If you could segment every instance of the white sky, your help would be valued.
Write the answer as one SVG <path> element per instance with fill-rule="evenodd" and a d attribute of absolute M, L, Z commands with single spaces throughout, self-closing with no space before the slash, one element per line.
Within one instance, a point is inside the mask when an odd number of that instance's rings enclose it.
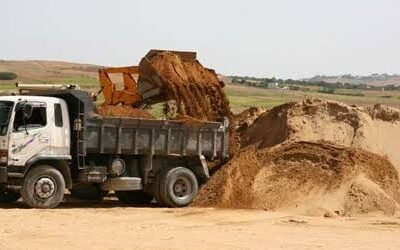
<path fill-rule="evenodd" d="M 89 63 L 112 66 L 137 64 L 142 56 L 151 48 L 158 48 L 197 51 L 199 59 L 204 65 L 216 69 L 219 73 L 227 74 L 290 78 L 308 77 L 317 74 L 339 74 L 400 73 L 400 0 L 249 0 L 245 1 L 225 0 L 200 0 L 195 1 L 173 0 L 156 1 L 146 0 L 14 0 L 1 0 L 0 5 L 0 59 L 37 59 L 58 60 Z"/>

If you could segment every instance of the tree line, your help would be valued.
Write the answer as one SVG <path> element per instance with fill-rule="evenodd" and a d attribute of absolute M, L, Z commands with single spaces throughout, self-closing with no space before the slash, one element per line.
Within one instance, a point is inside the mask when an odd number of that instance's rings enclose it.
<path fill-rule="evenodd" d="M 396 90 L 400 90 L 400 85 L 390 84 L 383 86 L 375 86 L 364 84 L 354 84 L 339 82 L 334 83 L 323 81 L 310 81 L 302 80 L 284 79 L 274 78 L 276 77 L 268 78 L 261 78 L 245 76 L 230 76 L 232 83 L 240 84 L 248 86 L 256 87 L 267 88 L 269 83 L 277 83 L 281 87 L 286 87 L 284 86 L 295 88 L 292 86 L 316 86 L 320 87 L 324 89 L 328 92 L 334 92 L 334 90 L 338 88 L 347 89 L 357 89 L 361 90 L 370 89 L 380 90 L 382 89 L 390 91 Z"/>
<path fill-rule="evenodd" d="M 17 78 L 18 77 L 16 73 L 12 72 L 0 72 L 0 80 L 13 80 Z"/>

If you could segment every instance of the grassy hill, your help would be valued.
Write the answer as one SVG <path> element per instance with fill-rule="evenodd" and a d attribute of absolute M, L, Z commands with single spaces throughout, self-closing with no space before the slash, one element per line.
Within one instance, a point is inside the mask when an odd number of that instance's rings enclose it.
<path fill-rule="evenodd" d="M 97 69 L 101 67 L 97 65 L 83 64 L 53 61 L 40 61 L 36 60 L 24 61 L 10 61 L 0 60 L 0 72 L 13 72 L 17 74 L 18 78 L 14 80 L 0 80 L 0 89 L 8 89 L 13 86 L 15 82 L 30 83 L 78 83 L 84 86 L 93 87 L 98 86 L 97 73 Z"/>
<path fill-rule="evenodd" d="M 335 83 L 339 82 L 341 83 L 358 84 L 363 84 L 375 86 L 396 85 L 400 85 L 400 75 L 394 74 L 395 75 L 383 74 L 373 74 L 365 76 L 360 76 L 348 74 L 344 75 L 334 76 L 322 76 L 318 75 L 311 78 L 305 79 L 304 80 L 315 82 L 323 81 L 331 83 Z"/>
<path fill-rule="evenodd" d="M 231 103 L 232 111 L 236 113 L 250 106 L 256 106 L 269 108 L 290 101 L 297 101 L 306 98 L 323 98 L 337 100 L 350 104 L 363 105 L 371 105 L 377 103 L 381 103 L 400 108 L 400 91 L 388 91 L 356 90 L 338 89 L 334 94 L 322 93 L 315 87 L 309 87 L 307 91 L 299 90 L 293 90 L 269 89 L 252 87 L 236 84 L 232 84 L 229 77 L 219 76 L 226 84 L 225 90 Z M 3 61 L 0 61 L 0 72 L 8 71 L 18 73 L 18 79 L 8 81 L 0 80 L 0 91 L 5 92 L 13 91 L 16 81 L 24 83 L 54 83 L 77 84 L 84 88 L 93 91 L 98 91 L 99 85 L 97 75 L 97 69 L 103 67 L 98 65 L 81 64 L 65 62 L 47 61 Z M 156 114 L 161 112 L 161 105 L 154 105 L 152 112 Z M 357 95 L 348 92 L 357 91 Z"/>

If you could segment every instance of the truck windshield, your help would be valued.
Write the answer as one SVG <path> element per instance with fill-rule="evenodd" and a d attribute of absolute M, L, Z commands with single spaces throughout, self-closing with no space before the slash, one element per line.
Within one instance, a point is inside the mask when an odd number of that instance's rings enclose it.
<path fill-rule="evenodd" d="M 10 101 L 0 101 L 0 136 L 2 136 L 6 135 L 8 128 L 9 121 L 10 119 L 11 113 L 13 106 L 14 103 Z"/>

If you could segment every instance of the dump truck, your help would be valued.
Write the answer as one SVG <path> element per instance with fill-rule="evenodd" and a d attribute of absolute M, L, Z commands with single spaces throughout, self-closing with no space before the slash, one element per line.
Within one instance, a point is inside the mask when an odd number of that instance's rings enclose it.
<path fill-rule="evenodd" d="M 154 198 L 160 205 L 174 207 L 188 205 L 196 196 L 199 186 L 209 178 L 207 160 L 228 158 L 228 121 L 222 117 L 221 122 L 192 122 L 135 118 L 107 118 L 99 115 L 89 93 L 69 87 L 38 87 L 30 86 L 20 86 L 20 95 L 0 96 L 0 202 L 14 202 L 21 196 L 24 202 L 31 207 L 40 208 L 54 208 L 62 201 L 66 190 L 81 197 L 100 198 L 110 191 L 114 191 L 120 201 L 128 203 L 145 199 L 149 201 Z"/>
<path fill-rule="evenodd" d="M 72 85 L 41 85 L 17 84 L 19 93 L 9 96 L 0 96 L 0 202 L 13 202 L 21 198 L 29 207 L 40 208 L 54 208 L 62 202 L 67 189 L 74 197 L 100 200 L 110 191 L 114 192 L 120 201 L 126 203 L 133 203 L 154 200 L 162 206 L 175 207 L 185 206 L 191 203 L 195 197 L 201 184 L 206 182 L 209 177 L 207 162 L 214 160 L 222 160 L 228 158 L 229 120 L 223 117 L 215 121 L 190 121 L 145 119 L 132 117 L 104 117 L 99 114 L 92 95 Z M 137 87 L 138 91 L 135 95 L 141 97 L 134 102 L 135 106 L 139 106 L 137 101 L 156 100 L 163 100 L 159 77 L 155 75 L 142 78 Z"/>
<path fill-rule="evenodd" d="M 37 208 L 54 208 L 62 201 L 67 190 L 75 197 L 83 199 L 100 200 L 111 191 L 124 203 L 131 203 L 155 200 L 162 206 L 175 207 L 188 205 L 195 197 L 201 184 L 207 181 L 209 176 L 207 163 L 212 160 L 222 160 L 228 157 L 229 121 L 225 116 L 212 121 L 188 120 L 161 120 L 133 117 L 105 117 L 100 115 L 94 101 L 99 93 L 103 93 L 104 105 L 112 109 L 116 106 L 123 106 L 132 109 L 142 108 L 148 105 L 168 101 L 171 97 L 166 92 L 166 86 L 170 83 L 161 72 L 156 70 L 148 59 L 164 50 L 150 50 L 138 66 L 99 69 L 99 78 L 101 90 L 95 94 L 80 90 L 76 85 L 17 84 L 18 93 L 10 96 L 0 96 L 0 202 L 14 202 L 21 197 L 27 205 Z M 167 51 L 189 63 L 197 62 L 195 52 Z M 119 90 L 109 74 L 123 74 L 123 89 Z"/>

